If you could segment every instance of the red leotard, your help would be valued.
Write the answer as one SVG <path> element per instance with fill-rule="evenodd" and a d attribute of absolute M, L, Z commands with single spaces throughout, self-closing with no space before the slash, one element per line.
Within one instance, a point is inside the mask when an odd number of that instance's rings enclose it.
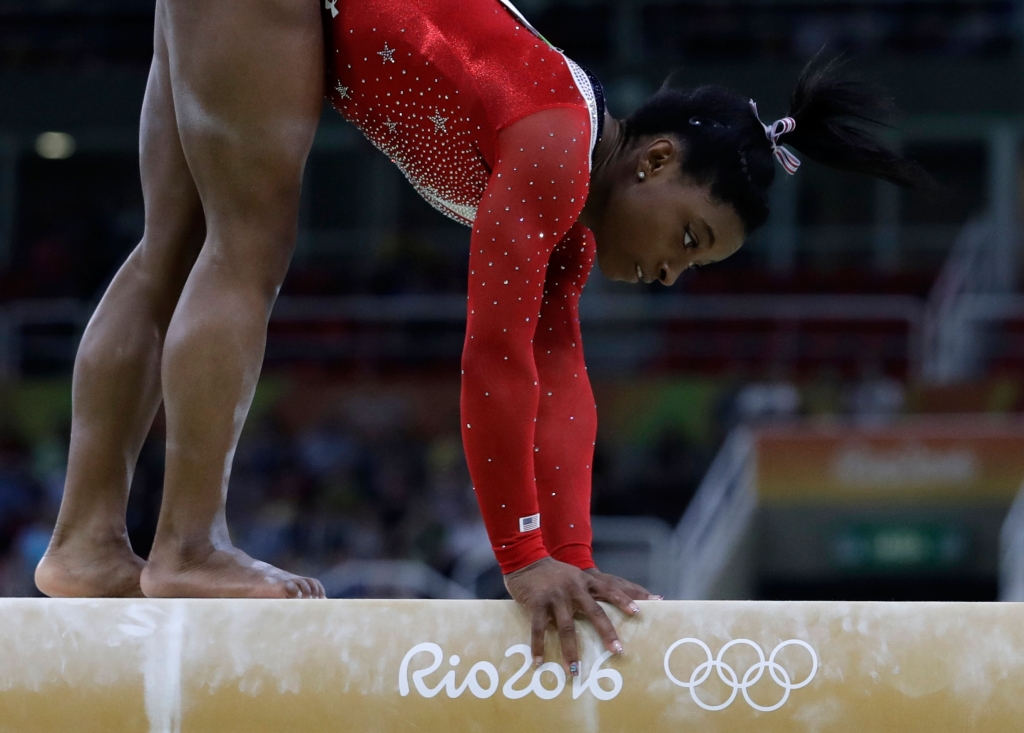
<path fill-rule="evenodd" d="M 505 574 L 549 555 L 584 569 L 593 567 L 590 522 L 590 480 L 597 414 L 583 358 L 577 304 L 594 259 L 594 235 L 577 222 L 588 193 L 591 155 L 598 135 L 600 110 L 592 83 L 579 67 L 532 32 L 496 0 L 326 0 L 329 96 L 337 109 L 398 165 L 423 197 L 448 216 L 472 226 L 467 328 L 462 364 L 462 433 L 468 464 L 494 551 Z"/>

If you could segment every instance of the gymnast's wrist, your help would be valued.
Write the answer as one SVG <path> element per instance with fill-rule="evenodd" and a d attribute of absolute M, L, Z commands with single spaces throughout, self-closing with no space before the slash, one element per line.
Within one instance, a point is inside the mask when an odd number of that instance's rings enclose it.
<path fill-rule="evenodd" d="M 517 566 L 511 565 L 507 568 L 502 565 L 502 574 L 506 579 L 517 576 L 545 563 L 551 562 L 555 559 L 547 555 L 526 564 Z"/>
<path fill-rule="evenodd" d="M 597 567 L 594 561 L 591 547 L 584 545 L 574 544 L 557 548 L 551 552 L 551 556 L 558 561 L 572 565 L 581 570 L 589 570 Z"/>
<path fill-rule="evenodd" d="M 542 560 L 550 559 L 550 555 L 544 545 L 539 531 L 528 534 L 522 541 L 513 544 L 501 545 L 492 547 L 501 570 L 502 574 L 506 576 L 523 569 Z"/>

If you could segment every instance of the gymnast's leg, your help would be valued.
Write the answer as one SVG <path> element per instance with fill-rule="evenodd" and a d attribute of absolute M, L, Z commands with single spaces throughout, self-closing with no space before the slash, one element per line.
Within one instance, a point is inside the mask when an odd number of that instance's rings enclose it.
<path fill-rule="evenodd" d="M 295 241 L 302 173 L 321 112 L 323 93 L 323 44 L 319 4 L 311 0 L 219 0 L 199 4 L 188 0 L 166 0 L 164 6 L 176 116 L 184 153 L 198 189 L 206 219 L 207 237 L 170 323 L 163 352 L 162 379 L 168 433 L 164 493 L 157 533 L 140 585 L 147 596 L 316 597 L 324 593 L 319 583 L 254 560 L 231 545 L 224 510 L 232 457 L 261 371 L 269 315 L 290 261 Z"/>
<path fill-rule="evenodd" d="M 143 105 L 140 144 L 141 174 L 146 213 L 144 236 L 110 284 L 83 336 L 74 367 L 72 432 L 65 492 L 51 543 L 35 574 L 38 588 L 49 596 L 140 596 L 139 578 L 144 563 L 130 548 L 125 525 L 125 514 L 132 474 L 143 443 L 161 400 L 160 365 L 164 336 L 180 294 L 203 241 L 205 228 L 199 196 L 182 152 L 175 121 L 165 40 L 158 14 L 155 32 L 154 56 Z"/>

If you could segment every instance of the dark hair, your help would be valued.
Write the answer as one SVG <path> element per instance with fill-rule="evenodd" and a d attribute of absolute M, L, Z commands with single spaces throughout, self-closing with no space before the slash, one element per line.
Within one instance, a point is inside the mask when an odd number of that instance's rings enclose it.
<path fill-rule="evenodd" d="M 675 134 L 686 148 L 681 171 L 701 185 L 710 185 L 711 194 L 719 201 L 733 205 L 749 233 L 764 224 L 770 214 L 766 194 L 776 175 L 776 164 L 769 139 L 750 106 L 748 98 L 726 87 L 705 85 L 688 91 L 665 86 L 625 121 L 627 143 L 649 135 Z M 892 111 L 890 99 L 839 73 L 843 65 L 838 58 L 823 61 L 821 52 L 803 68 L 792 94 L 788 115 L 796 121 L 795 129 L 778 140 L 808 157 L 830 167 L 877 177 L 907 188 L 929 188 L 930 177 L 917 164 L 883 145 L 869 128 L 882 125 Z"/>

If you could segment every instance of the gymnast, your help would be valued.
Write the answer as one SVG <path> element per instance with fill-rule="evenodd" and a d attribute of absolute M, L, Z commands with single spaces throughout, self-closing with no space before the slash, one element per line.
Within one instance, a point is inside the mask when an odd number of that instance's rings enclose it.
<path fill-rule="evenodd" d="M 221 0 L 211 3 L 157 0 L 154 55 L 141 116 L 141 172 L 146 208 L 144 238 L 117 273 L 84 333 L 74 368 L 72 429 L 65 494 L 50 545 L 35 574 L 38 588 L 50 596 L 323 598 L 322 584 L 255 560 L 231 545 L 224 510 L 232 459 L 262 366 L 267 322 L 294 249 L 302 173 L 320 115 L 323 95 L 401 169 L 419 193 L 444 214 L 471 227 L 466 337 L 462 361 L 461 427 L 468 464 L 490 539 L 511 596 L 530 613 L 534 659 L 542 659 L 545 628 L 555 624 L 568 673 L 579 672 L 574 617 L 580 613 L 593 623 L 608 650 L 622 652 L 613 624 L 596 601 L 607 601 L 629 616 L 639 612 L 634 601 L 657 598 L 642 587 L 599 571 L 592 558 L 589 508 L 596 411 L 584 361 L 577 304 L 594 261 L 608 279 L 672 285 L 684 271 L 730 257 L 768 216 L 767 193 L 779 164 L 791 175 L 800 162 L 784 144 L 824 164 L 910 186 L 918 183 L 920 169 L 879 142 L 869 128 L 885 110 L 885 101 L 837 74 L 835 63 L 813 60 L 797 81 L 788 117 L 764 125 L 752 100 L 726 88 L 661 89 L 627 120 L 609 115 L 600 82 L 547 42 L 504 0 L 327 0 L 322 9 L 309 0 Z M 125 513 L 133 468 L 161 401 L 167 425 L 165 482 L 157 532 L 147 561 L 135 555 L 126 536 Z"/>

